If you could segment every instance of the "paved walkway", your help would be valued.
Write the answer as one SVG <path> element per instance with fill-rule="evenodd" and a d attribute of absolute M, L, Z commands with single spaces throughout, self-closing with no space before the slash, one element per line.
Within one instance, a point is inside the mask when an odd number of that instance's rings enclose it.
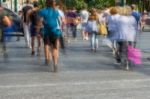
<path fill-rule="evenodd" d="M 38 56 L 31 57 L 29 49 L 24 47 L 25 45 L 24 40 L 17 42 L 14 40 L 7 45 L 9 58 L 5 59 L 0 56 L 0 99 L 150 99 L 150 62 L 146 60 L 146 56 L 150 56 L 149 50 L 150 46 L 149 41 L 150 33 L 144 33 L 141 37 L 139 42 L 138 47 L 142 49 L 143 53 L 143 64 L 140 66 L 134 66 L 132 71 L 126 71 L 119 69 L 115 69 L 115 61 L 109 48 L 100 44 L 98 51 L 95 53 L 90 53 L 89 43 L 85 41 L 80 40 L 76 41 L 72 41 L 71 43 L 67 44 L 67 51 L 66 55 L 60 53 L 59 68 L 59 72 L 55 73 L 49 72 L 49 67 L 43 65 L 44 61 L 43 52 L 41 57 L 36 57 Z"/>

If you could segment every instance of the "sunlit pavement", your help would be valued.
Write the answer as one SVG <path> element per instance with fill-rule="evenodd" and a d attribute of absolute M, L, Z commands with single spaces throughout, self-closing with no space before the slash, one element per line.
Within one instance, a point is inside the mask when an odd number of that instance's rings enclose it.
<path fill-rule="evenodd" d="M 30 49 L 26 48 L 25 45 L 24 38 L 20 38 L 23 40 L 16 42 L 16 38 L 13 38 L 12 41 L 7 44 L 7 48 L 8 58 L 0 57 L 0 99 L 150 99 L 150 62 L 146 59 L 150 54 L 150 32 L 146 32 L 142 33 L 138 39 L 138 43 L 137 47 L 141 48 L 143 54 L 142 58 L 143 62 L 141 66 L 133 66 L 132 71 L 127 71 L 120 69 L 115 68 L 116 65 L 111 50 L 107 47 L 101 44 L 101 37 L 99 47 L 96 53 L 90 52 L 89 41 L 82 41 L 80 36 L 77 41 L 72 41 L 67 44 L 66 54 L 60 53 L 59 65 L 59 69 L 57 73 L 50 72 L 50 66 L 44 66 L 44 56 L 43 51 L 41 57 L 33 56 L 30 55 Z"/>

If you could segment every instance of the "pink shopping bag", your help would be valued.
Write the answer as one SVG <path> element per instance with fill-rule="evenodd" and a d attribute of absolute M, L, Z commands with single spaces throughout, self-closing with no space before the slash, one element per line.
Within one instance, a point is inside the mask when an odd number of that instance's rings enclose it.
<path fill-rule="evenodd" d="M 143 62 L 141 62 L 141 57 L 142 55 L 140 50 L 136 48 L 132 47 L 134 46 L 128 45 L 128 59 L 134 63 L 135 64 L 139 65 Z"/>

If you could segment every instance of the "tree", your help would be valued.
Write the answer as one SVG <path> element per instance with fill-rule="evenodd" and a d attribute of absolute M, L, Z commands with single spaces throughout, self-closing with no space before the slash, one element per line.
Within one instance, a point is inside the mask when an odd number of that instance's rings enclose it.
<path fill-rule="evenodd" d="M 39 0 L 40 8 L 44 8 L 45 6 L 45 0 Z"/>
<path fill-rule="evenodd" d="M 109 6 L 114 6 L 115 4 L 115 0 L 90 0 L 88 4 L 89 8 L 95 7 L 94 8 L 102 9 Z"/>
<path fill-rule="evenodd" d="M 57 0 L 57 1 L 61 2 L 60 1 L 64 3 L 65 4 L 67 8 L 71 8 L 74 7 L 78 10 L 79 10 L 85 7 L 91 8 L 94 7 L 100 9 L 104 8 L 108 6 L 112 6 L 115 5 L 115 0 Z M 45 0 L 39 0 L 39 2 L 42 8 L 45 6 Z"/>
<path fill-rule="evenodd" d="M 84 0 L 66 0 L 65 3 L 65 5 L 69 8 L 75 7 L 75 8 L 79 10 L 83 8 L 83 7 L 87 7 L 87 2 L 86 4 Z"/>

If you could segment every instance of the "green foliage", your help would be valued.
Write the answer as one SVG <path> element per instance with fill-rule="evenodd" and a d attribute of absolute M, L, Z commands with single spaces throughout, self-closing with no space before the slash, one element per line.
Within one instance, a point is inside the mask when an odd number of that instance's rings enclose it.
<path fill-rule="evenodd" d="M 84 2 L 88 0 L 65 0 L 63 0 L 65 1 L 64 4 L 65 4 L 67 8 L 73 8 L 74 7 L 79 10 L 86 7 L 90 8 L 94 7 L 100 9 L 104 8 L 108 6 L 112 6 L 115 5 L 115 0 L 89 0 L 87 1 L 89 2 Z M 39 2 L 42 9 L 45 5 L 45 0 L 39 0 Z M 60 0 L 56 0 L 58 1 Z"/>
<path fill-rule="evenodd" d="M 3 0 L 3 2 L 6 2 L 6 0 Z"/>
<path fill-rule="evenodd" d="M 106 7 L 109 6 L 114 6 L 115 4 L 115 0 L 90 0 L 88 5 L 90 9 L 91 8 L 93 7 L 96 8 L 101 9 Z"/>
<path fill-rule="evenodd" d="M 79 10 L 85 7 L 87 7 L 87 3 L 84 2 L 84 0 L 66 0 L 65 3 L 65 5 L 69 8 L 75 7 L 75 8 Z"/>
<path fill-rule="evenodd" d="M 45 0 L 39 0 L 40 8 L 44 8 L 45 6 Z"/>
<path fill-rule="evenodd" d="M 87 7 L 87 4 L 83 1 L 85 0 L 75 0 L 75 4 L 77 9 L 81 9 Z M 73 1 L 74 0 L 72 0 L 72 1 Z"/>

